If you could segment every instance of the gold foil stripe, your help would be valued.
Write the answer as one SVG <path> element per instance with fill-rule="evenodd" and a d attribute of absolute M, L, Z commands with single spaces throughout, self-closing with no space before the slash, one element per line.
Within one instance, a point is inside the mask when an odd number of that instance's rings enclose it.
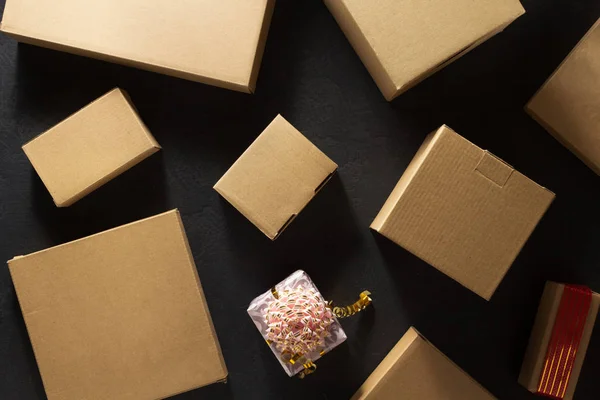
<path fill-rule="evenodd" d="M 371 294 L 369 291 L 363 291 L 360 295 L 360 299 L 351 305 L 343 307 L 339 307 L 335 306 L 331 303 L 333 313 L 335 314 L 337 318 L 346 318 L 354 315 L 365 309 L 367 307 L 372 303 Z"/>
<path fill-rule="evenodd" d="M 279 294 L 275 287 L 272 287 L 271 290 L 271 292 L 275 299 L 279 299 Z"/>

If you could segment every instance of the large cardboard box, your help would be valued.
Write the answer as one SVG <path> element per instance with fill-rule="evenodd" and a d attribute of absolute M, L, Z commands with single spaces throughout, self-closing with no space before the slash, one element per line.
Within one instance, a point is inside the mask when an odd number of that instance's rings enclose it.
<path fill-rule="evenodd" d="M 371 226 L 375 230 L 435 267 L 485 299 L 489 300 L 512 264 L 514 260 L 555 197 L 553 193 L 535 183 L 495 156 L 471 143 L 445 125 L 428 136 Z"/>
<path fill-rule="evenodd" d="M 530 115 L 548 130 L 554 137 L 575 154 L 595 172 L 600 175 L 600 19 L 595 24 L 547 81 L 528 103 L 526 109 Z"/>
<path fill-rule="evenodd" d="M 351 400 L 395 400 L 402 399 L 435 400 L 494 400 L 495 398 L 472 378 L 417 332 L 414 328 L 410 328 L 407 332 L 354 395 Z"/>
<path fill-rule="evenodd" d="M 600 295 L 592 292 L 586 295 L 592 297 L 587 300 L 588 313 L 582 310 L 586 317 L 579 320 L 577 316 L 577 307 L 581 307 L 584 302 L 579 298 L 569 297 L 565 291 L 566 285 L 553 282 L 547 282 L 540 302 L 519 378 L 519 383 L 533 393 L 541 391 L 564 400 L 572 400 L 574 395 L 600 307 Z M 561 333 L 569 335 L 569 342 L 562 343 L 563 348 L 568 348 L 567 353 L 560 355 L 556 352 L 554 358 L 549 350 L 556 344 L 560 344 L 560 336 L 552 337 Z M 576 335 L 577 328 L 583 329 L 577 346 Z M 566 311 L 568 316 L 562 315 L 558 315 Z M 569 322 L 569 314 L 574 319 Z M 571 326 L 575 323 L 578 327 Z"/>
<path fill-rule="evenodd" d="M 70 205 L 159 150 L 159 145 L 139 117 L 126 94 L 119 89 L 114 89 L 57 125 L 24 145 L 23 149 L 36 171 L 52 196 L 56 205 L 61 208 Z"/>
<path fill-rule="evenodd" d="M 53 400 L 109 399 L 146 400 L 160 399 L 226 379 L 227 371 L 179 213 L 175 210 L 29 255 L 16 257 L 8 263 L 48 399 Z"/>
<path fill-rule="evenodd" d="M 7 0 L 0 30 L 23 42 L 118 63 L 243 92 L 253 92 L 255 86 L 274 6 L 275 0 L 204 0 L 182 1 L 144 0 L 114 0 L 92 1 L 68 0 Z"/>
<path fill-rule="evenodd" d="M 502 30 L 525 11 L 518 0 L 379 0 L 372 1 L 358 0 L 324 0 L 328 7 L 387 100 L 391 100 L 432 74 L 438 71 Z"/>
<path fill-rule="evenodd" d="M 328 181 L 336 170 L 338 166 L 279 114 L 274 120 L 221 178 L 213 188 L 247 218 L 269 238 L 275 240 Z"/>

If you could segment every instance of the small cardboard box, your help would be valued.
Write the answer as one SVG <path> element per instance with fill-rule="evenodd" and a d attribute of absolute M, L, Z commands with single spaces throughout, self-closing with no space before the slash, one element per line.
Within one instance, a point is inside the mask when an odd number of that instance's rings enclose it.
<path fill-rule="evenodd" d="M 114 0 L 92 1 L 68 0 L 7 0 L 0 30 L 22 42 L 135 67 L 230 89 L 249 93 L 254 91 L 273 10 L 276 0 L 204 0 L 182 1 L 144 0 Z"/>
<path fill-rule="evenodd" d="M 232 166 L 215 185 L 214 189 L 247 218 L 269 238 L 275 240 L 326 183 L 337 169 L 337 165 L 322 152 L 279 114 L 274 120 Z"/>
<path fill-rule="evenodd" d="M 555 197 L 553 193 L 535 183 L 490 153 L 481 149 L 468 141 L 446 126 L 442 127 L 426 139 L 371 226 L 375 230 L 433 266 L 484 298 L 489 300 L 523 246 Z"/>
<path fill-rule="evenodd" d="M 44 385 L 48 400 L 110 399 L 145 400 L 160 399 L 226 379 L 227 371 L 179 213 L 175 210 L 26 256 L 15 257 L 8 264 Z"/>
<path fill-rule="evenodd" d="M 373 2 L 362 0 L 324 0 L 328 7 L 384 95 L 389 101 L 468 52 L 500 31 L 525 12 L 518 0 L 380 0 Z"/>
<path fill-rule="evenodd" d="M 159 150 L 161 148 L 139 117 L 126 94 L 119 89 L 114 89 L 46 132 L 38 136 L 23 146 L 24 151 L 59 208 L 70 205 Z"/>
<path fill-rule="evenodd" d="M 566 385 L 549 387 L 544 380 L 544 373 L 546 368 L 551 368 L 545 372 L 549 372 L 560 364 L 555 357 L 556 366 L 552 362 L 546 363 L 549 354 L 548 350 L 552 341 L 558 314 L 563 301 L 568 301 L 565 297 L 565 285 L 553 282 L 547 282 L 541 299 L 519 378 L 519 383 L 535 394 L 541 390 L 557 391 L 564 395 L 556 397 L 566 400 L 572 400 L 574 395 L 598 313 L 600 306 L 600 295 L 592 292 L 587 316 L 582 323 L 583 332 L 578 346 L 575 346 L 575 357 L 571 360 L 572 366 L 569 373 L 565 370 L 569 377 Z M 555 382 L 565 382 L 558 375 Z M 565 332 L 569 332 L 566 327 L 561 327 Z M 565 361 L 568 357 L 564 355 Z"/>
<path fill-rule="evenodd" d="M 600 19 L 595 24 L 526 106 L 528 113 L 542 125 L 559 141 L 576 155 L 593 170 L 600 175 Z"/>
<path fill-rule="evenodd" d="M 390 400 L 407 399 L 430 400 L 494 400 L 495 398 L 471 377 L 417 332 L 414 328 L 410 328 L 407 332 L 354 395 L 351 400 Z"/>

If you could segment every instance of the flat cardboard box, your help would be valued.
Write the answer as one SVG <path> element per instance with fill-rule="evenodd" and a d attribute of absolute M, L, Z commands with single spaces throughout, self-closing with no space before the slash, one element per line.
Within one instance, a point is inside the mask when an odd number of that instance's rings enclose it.
<path fill-rule="evenodd" d="M 471 143 L 445 125 L 428 136 L 371 226 L 373 229 L 449 276 L 485 299 L 489 300 L 527 240 L 555 197 L 553 193 L 535 183 L 495 156 Z"/>
<path fill-rule="evenodd" d="M 107 399 L 146 400 L 160 399 L 226 379 L 227 372 L 180 216 L 176 209 L 159 215 L 26 256 L 16 257 L 8 263 L 48 399 L 53 400 Z"/>
<path fill-rule="evenodd" d="M 574 49 L 530 101 L 526 107 L 526 111 L 543 126 L 560 142 L 569 149 L 600 176 L 600 18 Z"/>
<path fill-rule="evenodd" d="M 411 327 L 350 400 L 395 400 L 402 399 L 435 400 L 494 400 L 495 398 L 478 383 L 427 340 Z"/>
<path fill-rule="evenodd" d="M 328 7 L 387 100 L 390 101 L 416 84 L 449 64 L 501 31 L 525 11 L 518 0 L 379 0 L 375 2 L 360 0 L 324 0 Z"/>
<path fill-rule="evenodd" d="M 22 42 L 135 67 L 234 90 L 250 93 L 254 91 L 274 6 L 276 0 L 205 0 L 183 1 L 143 0 L 114 0 L 92 1 L 70 0 L 7 0 L 0 30 Z"/>
<path fill-rule="evenodd" d="M 24 151 L 59 208 L 70 205 L 159 150 L 160 146 L 138 116 L 126 93 L 118 89 L 114 89 L 46 132 L 38 136 L 23 146 Z"/>
<path fill-rule="evenodd" d="M 328 182 L 338 166 L 279 114 L 274 120 L 232 166 L 215 185 L 214 189 L 247 218 L 269 238 L 275 240 L 327 182 Z"/>
<path fill-rule="evenodd" d="M 533 393 L 537 392 L 555 322 L 565 285 L 553 282 L 547 282 L 541 299 L 520 374 L 519 383 Z M 584 326 L 584 330 L 575 359 L 566 392 L 564 400 L 572 400 L 584 361 L 598 313 L 600 308 L 600 295 L 593 292 L 591 306 Z"/>

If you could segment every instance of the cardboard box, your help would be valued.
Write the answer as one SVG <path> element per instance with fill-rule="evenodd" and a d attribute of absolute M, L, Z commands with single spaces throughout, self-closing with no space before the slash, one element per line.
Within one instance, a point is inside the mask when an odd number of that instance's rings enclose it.
<path fill-rule="evenodd" d="M 250 93 L 254 90 L 274 6 L 276 0 L 196 0 L 192 1 L 126 0 L 85 1 L 76 0 L 7 0 L 0 30 L 20 41 L 53 49 L 113 62 L 239 91 Z"/>
<path fill-rule="evenodd" d="M 52 400 L 109 399 L 146 400 L 160 399 L 226 379 L 227 372 L 179 213 L 175 210 L 23 257 L 16 257 L 8 263 L 48 399 Z"/>
<path fill-rule="evenodd" d="M 363 0 L 324 0 L 328 7 L 384 95 L 389 101 L 468 52 L 500 31 L 525 12 L 518 0 L 379 0 L 375 3 Z"/>
<path fill-rule="evenodd" d="M 526 111 L 550 132 L 554 137 L 575 154 L 595 172 L 600 175 L 600 19 L 595 24 L 526 106 Z"/>
<path fill-rule="evenodd" d="M 273 240 L 277 238 L 323 186 L 327 183 L 338 166 L 279 114 L 274 120 L 222 177 L 213 188 L 220 194 L 267 236 Z"/>
<path fill-rule="evenodd" d="M 415 330 L 411 327 L 350 400 L 387 400 L 408 399 L 431 400 L 494 400 L 494 397 Z"/>
<path fill-rule="evenodd" d="M 477 147 L 446 126 L 442 127 L 426 139 L 373 223 L 370 227 L 380 233 L 484 298 L 489 300 L 523 246 L 555 197 L 553 193 L 535 183 L 492 154 Z"/>
<path fill-rule="evenodd" d="M 125 93 L 119 89 L 115 89 L 57 125 L 24 145 L 23 149 L 41 179 L 49 191 L 58 207 L 64 207 L 70 205 L 159 150 L 160 146 L 140 119 Z"/>
<path fill-rule="evenodd" d="M 564 333 L 568 332 L 570 336 L 573 332 L 568 326 L 570 322 L 564 320 L 564 314 L 558 318 L 561 306 L 566 307 L 572 317 L 576 315 L 576 309 L 568 310 L 568 307 L 573 307 L 573 303 L 569 305 L 568 301 L 573 299 L 567 298 L 566 285 L 547 281 L 540 303 L 519 378 L 519 383 L 532 392 L 545 391 L 558 394 L 554 397 L 566 400 L 572 400 L 581 371 L 600 306 L 600 295 L 592 292 L 587 294 L 588 298 L 587 307 L 578 311 L 586 318 L 580 320 L 579 329 L 583 328 L 578 346 L 573 344 L 575 335 L 568 344 L 570 349 L 575 349 L 575 355 L 570 359 L 572 368 L 565 368 L 564 372 L 568 377 L 568 383 L 561 379 L 562 375 L 552 371 L 564 371 L 556 368 L 566 361 L 568 357 L 565 355 L 564 361 L 556 362 L 556 357 L 553 362 L 549 349 L 553 348 L 553 336 L 557 328 Z M 551 373 L 555 373 L 557 386 L 551 387 L 547 381 Z M 575 303 L 580 308 L 583 302 Z"/>

